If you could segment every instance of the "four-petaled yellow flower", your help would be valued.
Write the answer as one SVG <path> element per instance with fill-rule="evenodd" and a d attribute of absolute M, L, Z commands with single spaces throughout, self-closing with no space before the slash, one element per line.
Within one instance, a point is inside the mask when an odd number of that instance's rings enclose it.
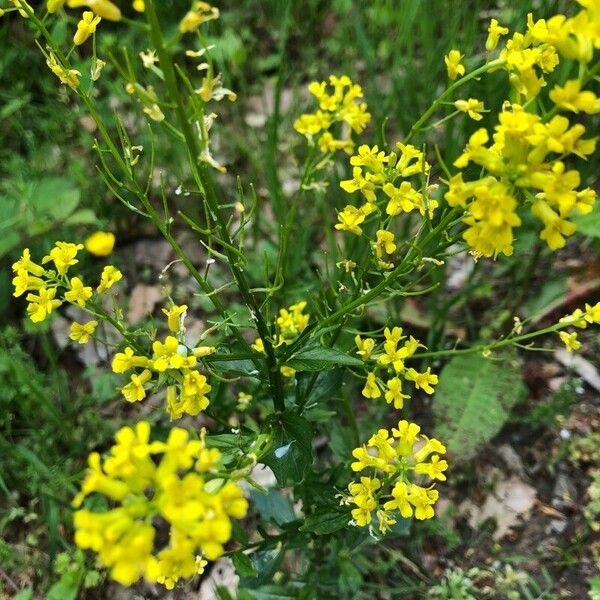
<path fill-rule="evenodd" d="M 83 324 L 73 322 L 70 327 L 70 339 L 79 343 L 80 344 L 85 344 L 90 340 L 94 333 L 99 322 L 93 320 Z"/>
<path fill-rule="evenodd" d="M 468 100 L 458 99 L 454 104 L 458 111 L 467 113 L 469 117 L 476 121 L 480 121 L 483 117 L 480 113 L 485 111 L 484 103 L 483 102 L 473 98 L 469 98 Z"/>
<path fill-rule="evenodd" d="M 113 250 L 115 242 L 115 235 L 111 232 L 96 231 L 87 238 L 84 244 L 87 251 L 95 256 L 102 257 L 108 256 Z"/>
<path fill-rule="evenodd" d="M 82 18 L 78 23 L 76 32 L 73 39 L 74 45 L 82 45 L 96 30 L 97 25 L 101 22 L 101 16 L 94 16 L 94 13 L 90 11 L 84 11 Z"/>
<path fill-rule="evenodd" d="M 463 56 L 458 50 L 453 49 L 445 56 L 444 60 L 446 65 L 448 76 L 451 80 L 454 80 L 461 76 L 465 75 L 465 67 L 461 63 Z"/>

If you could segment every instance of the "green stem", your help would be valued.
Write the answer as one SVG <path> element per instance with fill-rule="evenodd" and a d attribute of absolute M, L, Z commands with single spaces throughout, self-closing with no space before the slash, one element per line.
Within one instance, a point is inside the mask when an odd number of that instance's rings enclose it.
<path fill-rule="evenodd" d="M 238 268 L 235 257 L 229 247 L 233 246 L 229 233 L 226 220 L 223 218 L 208 165 L 198 160 L 199 154 L 197 140 L 187 117 L 177 83 L 175 71 L 171 55 L 165 44 L 155 8 L 155 0 L 147 0 L 145 12 L 150 29 L 151 38 L 155 47 L 164 76 L 165 84 L 171 99 L 175 104 L 175 109 L 180 127 L 184 136 L 189 155 L 190 165 L 195 178 L 204 192 L 204 197 L 211 216 L 216 222 L 220 234 L 226 245 L 224 249 L 228 258 L 229 266 L 260 336 L 264 344 L 269 382 L 275 410 L 284 411 L 283 383 L 268 328 L 255 298 L 242 271 Z"/>
<path fill-rule="evenodd" d="M 451 96 L 454 91 L 469 81 L 493 69 L 500 67 L 505 64 L 506 60 L 497 59 L 486 63 L 477 69 L 469 73 L 456 81 L 445 90 L 432 104 L 415 123 L 411 128 L 404 141 L 406 144 L 411 139 L 416 132 L 422 128 L 422 127 L 437 110 L 446 99 Z"/>
<path fill-rule="evenodd" d="M 492 351 L 497 349 L 515 344 L 561 330 L 573 324 L 572 322 L 565 322 L 555 324 L 546 328 L 525 334 L 504 339 L 493 343 L 476 345 L 470 348 L 441 350 L 429 352 L 416 353 L 410 358 L 429 358 L 443 356 L 450 356 Z"/>

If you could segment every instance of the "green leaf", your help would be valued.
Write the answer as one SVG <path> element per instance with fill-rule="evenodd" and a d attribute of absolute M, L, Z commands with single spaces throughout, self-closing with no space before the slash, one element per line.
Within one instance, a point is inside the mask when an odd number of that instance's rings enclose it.
<path fill-rule="evenodd" d="M 271 521 L 279 525 L 281 525 L 295 520 L 295 513 L 291 501 L 278 490 L 271 488 L 265 493 L 254 490 L 250 491 L 251 502 L 253 507 L 265 522 Z"/>
<path fill-rule="evenodd" d="M 232 553 L 231 557 L 233 564 L 237 573 L 240 577 L 257 577 L 257 572 L 251 560 L 247 555 L 240 551 Z"/>
<path fill-rule="evenodd" d="M 92 224 L 97 222 L 97 218 L 94 212 L 90 209 L 80 209 L 75 212 L 68 217 L 65 221 L 65 225 L 83 225 Z"/>
<path fill-rule="evenodd" d="M 304 523 L 300 528 L 301 531 L 306 531 L 315 533 L 319 535 L 329 534 L 339 530 L 345 527 L 351 519 L 350 515 L 346 512 L 328 508 L 324 510 L 318 510 L 312 515 L 307 516 Z"/>
<path fill-rule="evenodd" d="M 46 595 L 45 600 L 76 600 L 82 581 L 82 570 L 75 570 L 73 571 L 69 571 L 61 576 L 60 580 L 51 587 Z"/>
<path fill-rule="evenodd" d="M 335 348 L 324 348 L 320 347 L 314 348 L 315 347 L 301 350 L 286 361 L 286 365 L 290 366 L 299 371 L 324 371 L 341 365 L 346 366 L 360 366 L 364 363 L 361 360 Z"/>
<path fill-rule="evenodd" d="M 312 449 L 312 428 L 306 419 L 293 412 L 287 412 L 277 416 L 271 424 L 273 439 L 271 451 L 263 458 L 263 462 L 271 468 L 280 485 L 285 485 L 289 479 L 295 482 L 301 481 L 313 460 Z"/>
<path fill-rule="evenodd" d="M 306 404 L 310 404 L 317 403 L 323 400 L 327 400 L 336 394 L 342 384 L 343 369 L 339 368 L 319 372 L 313 385 L 311 386 L 315 374 L 306 372 L 297 374 L 297 399 L 305 399 Z"/>
<path fill-rule="evenodd" d="M 436 420 L 436 434 L 455 456 L 453 460 L 467 460 L 473 457 L 478 449 L 498 433 L 509 416 L 509 411 L 525 393 L 520 364 L 513 353 L 503 359 L 497 355 L 491 359 L 476 355 L 456 356 L 443 369 L 433 402 L 433 410 Z"/>
<path fill-rule="evenodd" d="M 595 203 L 593 210 L 589 213 L 585 215 L 575 214 L 573 215 L 572 220 L 577 227 L 578 232 L 591 237 L 600 238 L 600 203 Z"/>
<path fill-rule="evenodd" d="M 33 592 L 33 588 L 27 587 L 29 588 L 25 588 L 20 591 L 14 596 L 13 595 L 13 600 L 29 600 L 32 598 Z"/>

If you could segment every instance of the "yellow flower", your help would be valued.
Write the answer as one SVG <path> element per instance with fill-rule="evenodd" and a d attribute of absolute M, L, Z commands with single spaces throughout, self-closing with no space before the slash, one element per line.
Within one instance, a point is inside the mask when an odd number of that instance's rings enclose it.
<path fill-rule="evenodd" d="M 381 391 L 377 383 L 375 373 L 371 372 L 372 373 L 368 373 L 365 385 L 362 391 L 362 395 L 367 398 L 377 398 L 381 396 Z"/>
<path fill-rule="evenodd" d="M 151 379 L 152 375 L 151 370 L 145 369 L 139 374 L 132 374 L 130 378 L 130 383 L 121 388 L 121 391 L 126 400 L 131 403 L 143 400 L 146 396 L 146 392 L 144 386 Z"/>
<path fill-rule="evenodd" d="M 413 511 L 411 504 L 409 502 L 409 489 L 407 484 L 402 481 L 398 481 L 394 486 L 392 493 L 393 499 L 384 504 L 384 510 L 398 510 L 402 517 L 406 519 L 412 517 Z"/>
<path fill-rule="evenodd" d="M 434 514 L 433 504 L 439 499 L 439 492 L 434 489 L 428 489 L 412 484 L 411 483 L 410 492 L 408 498 L 409 502 L 415 507 L 415 511 L 414 515 L 418 520 L 422 520 L 432 518 Z"/>
<path fill-rule="evenodd" d="M 219 17 L 219 10 L 206 2 L 199 1 L 194 3 L 192 10 L 188 11 L 179 24 L 179 30 L 184 33 L 194 30 L 202 24 L 208 21 L 216 19 Z"/>
<path fill-rule="evenodd" d="M 356 335 L 354 340 L 356 345 L 358 349 L 356 353 L 361 357 L 364 362 L 370 359 L 373 350 L 375 346 L 375 341 L 371 338 L 366 338 L 363 340 L 360 335 Z"/>
<path fill-rule="evenodd" d="M 384 396 L 387 403 L 389 404 L 393 402 L 395 409 L 402 409 L 404 405 L 404 399 L 408 399 L 410 397 L 408 395 L 402 393 L 402 381 L 397 377 L 393 377 L 386 382 L 387 389 Z"/>
<path fill-rule="evenodd" d="M 145 11 L 145 4 L 144 0 L 133 0 L 132 6 L 135 11 L 140 12 L 140 13 Z"/>
<path fill-rule="evenodd" d="M 76 258 L 78 251 L 84 247 L 83 244 L 76 244 L 64 242 L 56 242 L 55 247 L 42 260 L 42 264 L 46 264 L 50 261 L 54 262 L 57 272 L 61 275 L 65 275 L 68 269 L 79 262 Z"/>
<path fill-rule="evenodd" d="M 491 52 L 497 47 L 500 37 L 509 33 L 509 29 L 505 27 L 499 26 L 497 19 L 491 19 L 490 24 L 488 28 L 488 36 L 485 45 L 487 52 Z"/>
<path fill-rule="evenodd" d="M 265 352 L 263 340 L 260 338 L 256 338 L 256 340 L 251 345 L 252 349 L 253 349 L 258 352 L 263 353 Z"/>
<path fill-rule="evenodd" d="M 448 77 L 452 80 L 458 79 L 456 78 L 465 74 L 465 67 L 461 63 L 461 61 L 464 56 L 457 50 L 453 49 L 446 55 L 444 59 L 448 73 Z"/>
<path fill-rule="evenodd" d="M 396 245 L 394 242 L 394 235 L 391 231 L 379 230 L 376 233 L 376 241 L 374 245 L 375 249 L 376 256 L 380 258 L 382 257 L 384 253 L 388 254 L 392 254 L 396 249 Z"/>
<path fill-rule="evenodd" d="M 560 331 L 559 336 L 565 345 L 567 351 L 572 352 L 577 350 L 581 348 L 581 342 L 577 338 L 577 332 L 569 333 L 565 331 Z"/>
<path fill-rule="evenodd" d="M 550 91 L 549 96 L 552 101 L 559 107 L 576 113 L 581 112 L 589 114 L 595 114 L 600 113 L 600 99 L 592 91 L 581 91 L 581 81 L 577 79 L 567 81 L 563 87 L 557 85 Z"/>
<path fill-rule="evenodd" d="M 67 5 L 71 8 L 76 8 L 84 6 L 89 8 L 95 14 L 104 19 L 111 21 L 119 21 L 121 18 L 121 11 L 114 3 L 109 0 L 67 0 Z"/>
<path fill-rule="evenodd" d="M 293 368 L 285 365 L 280 367 L 280 371 L 283 376 L 287 378 L 291 378 L 295 376 L 296 372 L 297 371 Z"/>
<path fill-rule="evenodd" d="M 27 310 L 32 322 L 42 322 L 54 310 L 62 304 L 61 300 L 55 299 L 56 292 L 56 288 L 50 288 L 40 287 L 37 291 L 37 295 L 29 293 L 26 297 L 28 303 Z"/>
<path fill-rule="evenodd" d="M 84 344 L 88 342 L 93 335 L 98 324 L 98 321 L 93 320 L 84 324 L 80 324 L 76 322 L 73 322 L 70 327 L 70 339 L 79 343 L 80 344 Z"/>
<path fill-rule="evenodd" d="M 362 230 L 360 226 L 364 221 L 367 215 L 361 210 L 351 205 L 347 205 L 342 211 L 338 213 L 338 217 L 339 223 L 335 224 L 335 229 L 347 231 L 356 235 L 362 235 Z"/>
<path fill-rule="evenodd" d="M 90 253 L 96 256 L 103 257 L 108 256 L 113 250 L 115 242 L 115 238 L 114 234 L 110 232 L 96 231 L 87 238 L 85 242 L 85 249 Z"/>
<path fill-rule="evenodd" d="M 440 460 L 439 455 L 433 455 L 430 463 L 420 463 L 415 466 L 415 473 L 420 474 L 424 474 L 435 480 L 445 481 L 446 477 L 443 472 L 447 470 L 449 464 L 444 460 Z"/>
<path fill-rule="evenodd" d="M 98 293 L 103 293 L 112 287 L 116 283 L 122 279 L 122 273 L 115 267 L 111 265 L 106 265 L 101 274 L 101 280 L 97 290 Z"/>
<path fill-rule="evenodd" d="M 101 17 L 98 16 L 94 17 L 94 13 L 90 11 L 84 11 L 82 18 L 78 23 L 77 30 L 73 39 L 75 45 L 82 45 L 96 30 L 97 25 L 101 22 Z"/>
<path fill-rule="evenodd" d="M 79 277 L 72 277 L 70 281 L 70 290 L 64 293 L 64 299 L 69 302 L 78 304 L 79 306 L 83 308 L 88 300 L 92 297 L 93 292 L 91 287 L 85 286 Z"/>
<path fill-rule="evenodd" d="M 113 359 L 111 367 L 114 373 L 123 373 L 133 368 L 146 367 L 149 362 L 147 357 L 135 355 L 133 349 L 129 347 L 126 347 L 123 353 L 117 353 Z"/>
<path fill-rule="evenodd" d="M 585 320 L 590 323 L 600 324 L 600 301 L 593 306 L 587 303 L 585 305 Z"/>
<path fill-rule="evenodd" d="M 167 309 L 162 308 L 162 312 L 167 316 L 169 330 L 176 333 L 183 329 L 183 322 L 186 315 L 187 305 L 180 305 L 182 306 L 173 305 L 171 308 Z"/>
<path fill-rule="evenodd" d="M 164 343 L 157 340 L 153 342 L 152 348 L 153 350 L 152 369 L 160 373 L 164 372 L 169 369 L 175 369 L 188 368 L 192 367 L 196 364 L 196 360 L 195 356 L 187 356 L 187 352 L 184 346 L 180 346 L 179 340 L 172 336 L 166 336 Z"/>
<path fill-rule="evenodd" d="M 386 213 L 391 216 L 395 216 L 403 212 L 409 212 L 419 207 L 422 202 L 422 195 L 412 187 L 411 183 L 407 181 L 403 181 L 398 188 L 391 183 L 387 183 L 382 187 L 383 191 L 390 199 L 386 207 Z"/>
<path fill-rule="evenodd" d="M 485 110 L 483 102 L 473 98 L 469 98 L 468 100 L 462 100 L 462 99 L 455 101 L 454 105 L 459 111 L 467 113 L 469 117 L 476 121 L 482 120 L 482 116 L 483 115 L 479 114 Z"/>
<path fill-rule="evenodd" d="M 26 269 L 19 269 L 12 281 L 15 290 L 13 294 L 14 297 L 18 297 L 25 293 L 26 291 L 39 289 L 45 285 L 44 280 L 38 277 L 32 276 Z"/>
<path fill-rule="evenodd" d="M 182 386 L 182 397 L 184 401 L 183 410 L 188 414 L 195 416 L 209 405 L 209 401 L 206 395 L 211 390 L 211 386 L 207 384 L 207 378 L 197 371 L 189 371 L 184 376 Z"/>
<path fill-rule="evenodd" d="M 12 269 L 15 273 L 21 270 L 24 270 L 38 277 L 44 274 L 44 268 L 41 266 L 31 261 L 31 257 L 29 249 L 25 248 L 21 257 L 21 258 L 12 265 Z"/>
<path fill-rule="evenodd" d="M 438 383 L 438 376 L 430 373 L 432 368 L 428 367 L 425 373 L 418 373 L 415 369 L 411 368 L 407 370 L 405 375 L 406 379 L 414 382 L 417 389 L 421 389 L 428 394 L 433 394 L 434 390 L 432 386 Z"/>

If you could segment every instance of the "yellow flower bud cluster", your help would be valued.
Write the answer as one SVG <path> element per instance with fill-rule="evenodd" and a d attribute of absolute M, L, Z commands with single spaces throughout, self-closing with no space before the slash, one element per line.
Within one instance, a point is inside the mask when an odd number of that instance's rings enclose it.
<path fill-rule="evenodd" d="M 585 304 L 585 310 L 577 309 L 572 313 L 560 319 L 559 323 L 573 326 L 580 329 L 585 329 L 588 324 L 600 324 L 600 301 L 594 305 Z M 578 339 L 577 331 L 568 332 L 566 331 L 560 331 L 558 334 L 565 347 L 568 352 L 576 351 L 580 349 L 582 344 Z"/>
<path fill-rule="evenodd" d="M 111 578 L 128 587 L 143 577 L 150 582 L 161 584 L 172 590 L 179 579 L 193 576 L 203 571 L 207 559 L 214 560 L 223 554 L 225 545 L 231 537 L 231 518 L 241 519 L 246 515 L 248 504 L 239 486 L 234 481 L 228 481 L 220 463 L 221 455 L 217 449 L 207 447 L 203 431 L 200 440 L 190 440 L 187 432 L 179 428 L 171 429 L 166 442 L 150 441 L 150 424 L 142 420 L 135 428 L 123 427 L 115 436 L 116 443 L 104 459 L 97 452 L 90 455 L 88 461 L 89 467 L 80 492 L 72 502 L 78 510 L 74 513 L 75 541 L 80 548 L 95 551 L 102 565 L 110 569 Z M 80 508 L 89 494 L 101 495 L 113 507 L 99 513 L 96 509 Z M 161 535 L 168 530 L 168 540 Z"/>
<path fill-rule="evenodd" d="M 310 315 L 303 312 L 307 305 L 306 301 L 301 301 L 279 311 L 279 316 L 276 318 L 275 325 L 276 332 L 273 338 L 273 346 L 277 347 L 291 344 L 304 330 L 309 323 Z M 288 366 L 283 365 L 280 369 L 281 373 L 286 377 L 290 378 L 294 377 L 296 370 Z M 251 347 L 257 352 L 264 353 L 264 343 L 261 338 L 257 338 Z"/>
<path fill-rule="evenodd" d="M 428 197 L 427 191 L 419 184 L 413 185 L 410 180 L 414 178 L 427 178 L 431 167 L 426 161 L 423 153 L 411 144 L 396 143 L 397 151 L 387 154 L 377 146 L 361 145 L 355 155 L 350 158 L 353 177 L 340 182 L 340 187 L 349 194 L 359 191 L 365 201 L 360 207 L 348 205 L 338 213 L 338 222 L 335 226 L 336 230 L 347 231 L 355 235 L 362 235 L 362 226 L 369 215 L 374 214 L 379 216 L 394 217 L 402 213 L 417 211 L 422 215 L 431 218 L 438 205 L 437 201 Z M 383 269 L 393 268 L 393 263 L 384 261 L 382 256 L 392 254 L 396 249 L 393 232 L 384 229 L 376 231 L 376 239 L 372 244 L 378 266 Z"/>
<path fill-rule="evenodd" d="M 462 206 L 467 212 L 464 222 L 469 226 L 462 237 L 479 255 L 494 256 L 500 252 L 506 255 L 512 255 L 514 238 L 513 229 L 522 223 L 518 214 L 519 200 L 526 191 L 535 194 L 529 209 L 544 225 L 539 237 L 553 250 L 564 247 L 566 237 L 574 233 L 577 227 L 567 219 L 575 213 L 585 214 L 591 211 L 597 195 L 589 188 L 578 190 L 581 178 L 578 170 L 568 170 L 563 159 L 571 154 L 583 158 L 595 152 L 596 138 L 583 138 L 586 129 L 580 124 L 571 125 L 566 117 L 558 114 L 546 122 L 517 103 L 503 107 L 490 144 L 490 134 L 482 127 L 471 136 L 465 150 L 453 164 L 461 170 L 474 163 L 484 168 L 487 174 L 479 179 L 465 182 L 462 171 L 451 177 L 445 198 L 451 206 Z"/>
<path fill-rule="evenodd" d="M 382 428 L 368 440 L 366 444 L 353 450 L 352 454 L 355 459 L 351 466 L 354 472 L 368 472 L 369 476 L 361 476 L 359 480 L 348 484 L 349 495 L 344 498 L 344 503 L 356 506 L 351 511 L 354 526 L 372 526 L 374 512 L 376 516 L 379 530 L 384 535 L 395 522 L 394 512 L 399 512 L 404 519 L 412 517 L 422 520 L 434 517 L 434 506 L 440 495 L 434 487 L 435 480 L 446 481 L 445 473 L 448 467 L 448 462 L 439 457 L 447 452 L 445 447 L 439 440 L 420 435 L 420 426 L 402 419 L 391 432 Z M 427 485 L 420 485 L 425 477 L 433 481 Z"/>
<path fill-rule="evenodd" d="M 163 341 L 155 340 L 152 345 L 152 353 L 148 356 L 136 354 L 133 348 L 129 346 L 114 356 L 112 363 L 112 372 L 123 373 L 136 369 L 130 376 L 130 381 L 120 389 L 127 402 L 138 402 L 147 397 L 147 386 L 155 379 L 155 388 L 166 383 L 166 407 L 171 419 L 179 419 L 185 414 L 196 416 L 210 404 L 207 395 L 211 389 L 204 374 L 195 369 L 198 359 L 212 354 L 216 349 L 211 346 L 203 346 L 190 350 L 182 341 L 184 330 L 184 320 L 188 307 L 174 305 L 162 311 L 167 317 L 169 330 L 179 336 L 169 335 Z"/>
<path fill-rule="evenodd" d="M 368 372 L 362 395 L 367 398 L 378 398 L 383 396 L 388 404 L 393 404 L 395 409 L 402 409 L 404 405 L 404 400 L 410 397 L 403 392 L 403 380 L 412 382 L 417 389 L 421 389 L 428 394 L 433 394 L 434 390 L 433 386 L 438 383 L 438 378 L 429 368 L 423 373 L 418 372 L 413 368 L 407 368 L 404 362 L 412 357 L 418 348 L 425 348 L 420 342 L 412 336 L 407 340 L 399 326 L 390 330 L 387 326 L 384 331 L 385 341 L 378 345 L 374 338 L 361 338 L 359 334 L 355 338 L 357 353 L 365 363 L 372 363 L 372 370 Z M 388 372 L 389 376 L 385 383 L 381 378 L 380 374 L 382 370 Z"/>
<path fill-rule="evenodd" d="M 102 272 L 100 282 L 95 291 L 78 276 L 70 276 L 68 270 L 79 262 L 77 255 L 84 245 L 58 241 L 47 255 L 43 257 L 40 264 L 33 262 L 28 248 L 24 249 L 21 258 L 11 266 L 15 276 L 12 281 L 15 288 L 13 295 L 17 298 L 28 292 L 26 299 L 28 303 L 27 312 L 33 322 L 42 322 L 55 310 L 65 302 L 77 305 L 82 308 L 96 295 L 103 294 L 122 278 L 121 272 L 113 266 L 107 265 Z M 84 344 L 94 332 L 95 326 L 89 325 L 70 330 L 72 339 Z"/>
<path fill-rule="evenodd" d="M 342 150 L 349 154 L 353 152 L 354 145 L 347 127 L 356 133 L 361 133 L 369 122 L 371 115 L 367 111 L 367 104 L 358 100 L 364 96 L 361 86 L 353 83 L 349 77 L 345 75 L 338 77 L 331 74 L 329 81 L 313 82 L 308 86 L 308 90 L 319 101 L 319 108 L 315 113 L 303 114 L 294 122 L 294 128 L 311 142 L 316 141 L 321 152 L 325 154 L 332 153 L 338 150 Z M 334 123 L 341 123 L 347 126 L 339 139 L 335 138 L 330 129 Z"/>

